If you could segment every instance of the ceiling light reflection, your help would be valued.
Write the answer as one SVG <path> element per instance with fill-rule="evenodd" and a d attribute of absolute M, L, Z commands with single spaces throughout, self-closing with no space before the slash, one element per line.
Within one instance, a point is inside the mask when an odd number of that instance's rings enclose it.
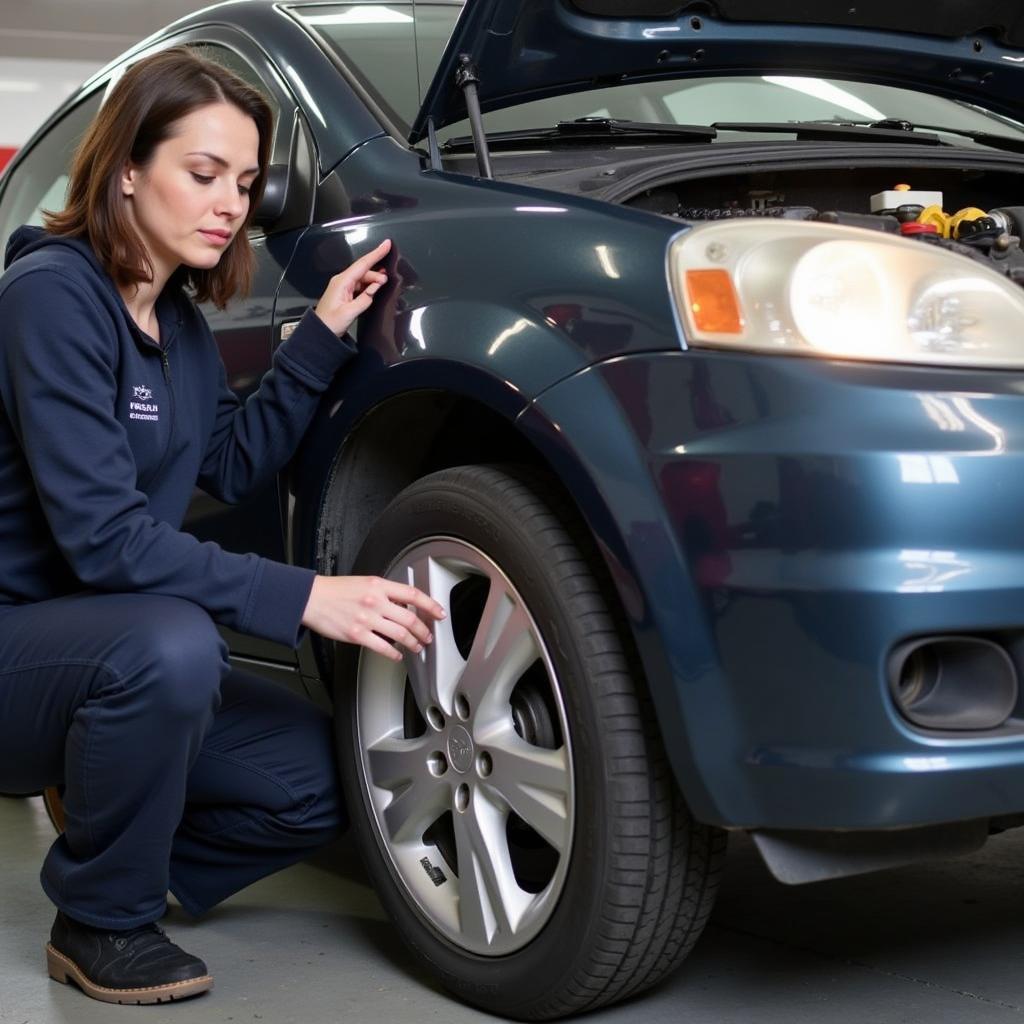
<path fill-rule="evenodd" d="M 765 82 L 800 92 L 844 108 L 854 113 L 873 120 L 885 119 L 885 114 L 846 90 L 822 79 L 785 76 L 761 76 Z"/>
<path fill-rule="evenodd" d="M 595 246 L 595 251 L 602 269 L 608 277 L 618 280 L 621 276 L 614 264 L 608 246 L 603 244 Z"/>
<path fill-rule="evenodd" d="M 285 64 L 285 70 L 287 75 L 306 101 L 310 109 L 322 125 L 326 126 L 326 119 L 310 93 L 298 71 L 291 64 Z"/>
<path fill-rule="evenodd" d="M 409 15 L 382 5 L 356 5 L 341 13 L 324 14 L 303 16 L 303 20 L 310 25 L 342 25 L 365 24 L 412 23 L 414 19 Z"/>
<path fill-rule="evenodd" d="M 513 326 L 503 331 L 497 336 L 488 349 L 488 356 L 494 355 L 501 346 L 512 336 L 521 332 L 530 326 L 530 322 L 527 319 L 521 318 Z"/>
<path fill-rule="evenodd" d="M 917 397 L 925 411 L 940 430 L 958 432 L 966 429 L 963 420 L 952 411 L 944 400 L 933 395 L 918 393 Z"/>
<path fill-rule="evenodd" d="M 1006 441 L 1005 432 L 995 424 L 974 409 L 969 399 L 963 396 L 957 396 L 952 399 L 952 404 L 962 416 L 992 438 L 993 446 L 989 451 L 974 453 L 989 455 L 1004 453 L 1006 449 Z"/>
<path fill-rule="evenodd" d="M 902 482 L 910 484 L 958 484 L 960 480 L 952 461 L 946 455 L 926 454 L 898 454 Z"/>
<path fill-rule="evenodd" d="M 426 311 L 426 307 L 420 307 L 411 311 L 409 326 L 409 332 L 415 339 L 421 349 L 426 350 L 426 342 L 423 333 L 422 323 L 423 317 Z"/>

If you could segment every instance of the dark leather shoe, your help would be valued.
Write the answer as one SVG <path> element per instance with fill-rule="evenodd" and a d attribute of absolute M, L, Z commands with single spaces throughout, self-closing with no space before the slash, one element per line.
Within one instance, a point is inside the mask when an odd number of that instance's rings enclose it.
<path fill-rule="evenodd" d="M 110 1003 L 139 1004 L 160 1003 L 196 995 L 211 988 L 214 982 L 202 960 L 186 953 L 169 939 L 158 924 L 153 923 L 124 931 L 100 929 L 79 923 L 58 911 L 51 932 L 51 941 L 46 947 L 49 976 L 62 983 L 72 982 L 93 998 Z"/>

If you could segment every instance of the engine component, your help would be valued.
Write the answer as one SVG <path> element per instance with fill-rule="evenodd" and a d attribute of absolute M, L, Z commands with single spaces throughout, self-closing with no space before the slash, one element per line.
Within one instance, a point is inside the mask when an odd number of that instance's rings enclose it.
<path fill-rule="evenodd" d="M 719 220 L 740 217 L 769 217 L 799 220 L 811 219 L 817 215 L 817 210 L 809 206 L 763 206 L 740 208 L 742 207 L 700 207 L 680 208 L 676 215 L 685 220 Z"/>
<path fill-rule="evenodd" d="M 894 213 L 900 206 L 909 205 L 917 205 L 923 208 L 935 205 L 941 209 L 943 204 L 943 192 L 937 191 L 913 190 L 909 184 L 897 184 L 893 189 L 874 194 L 870 198 L 870 209 L 872 213 Z"/>
<path fill-rule="evenodd" d="M 936 238 L 940 237 L 938 229 L 934 224 L 927 224 L 916 221 L 905 222 L 900 224 L 900 231 L 901 235 L 909 237 L 917 237 L 928 235 Z"/>
<path fill-rule="evenodd" d="M 976 221 L 987 217 L 986 212 L 975 207 L 968 207 L 958 211 L 950 217 L 950 236 L 959 239 L 961 236 L 961 227 Z"/>
<path fill-rule="evenodd" d="M 848 211 L 825 211 L 812 218 L 827 223 L 858 227 L 892 233 L 898 233 L 900 228 L 899 221 L 893 215 L 880 215 L 846 212 Z"/>
<path fill-rule="evenodd" d="M 919 223 L 933 225 L 941 236 L 948 239 L 950 236 L 950 215 L 946 214 L 940 205 L 933 204 L 925 208 L 920 215 L 918 219 Z"/>
<path fill-rule="evenodd" d="M 1018 206 L 996 208 L 989 211 L 989 216 L 993 217 L 1008 234 L 1024 237 L 1024 207 Z"/>
<path fill-rule="evenodd" d="M 955 236 L 958 241 L 972 245 L 991 245 L 1001 235 L 1005 234 L 1005 228 L 994 218 L 988 215 L 962 221 L 955 229 Z"/>
<path fill-rule="evenodd" d="M 911 204 L 907 203 L 896 208 L 895 214 L 896 218 L 901 224 L 913 222 L 917 221 L 925 208 L 918 204 Z"/>

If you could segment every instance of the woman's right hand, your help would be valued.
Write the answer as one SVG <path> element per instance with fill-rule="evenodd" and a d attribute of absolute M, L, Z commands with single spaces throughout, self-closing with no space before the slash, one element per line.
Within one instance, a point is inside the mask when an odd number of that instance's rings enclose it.
<path fill-rule="evenodd" d="M 324 324 L 338 336 L 343 335 L 357 318 L 371 306 L 374 294 L 388 281 L 386 272 L 372 269 L 386 257 L 392 245 L 388 238 L 374 249 L 332 277 L 316 305 L 314 311 Z"/>
<path fill-rule="evenodd" d="M 335 576 L 316 575 L 302 619 L 302 625 L 329 639 L 361 645 L 395 661 L 401 661 L 403 656 L 388 640 L 400 644 L 416 654 L 433 639 L 431 631 L 418 614 L 405 606 L 410 605 L 421 611 L 432 621 L 443 619 L 447 614 L 442 606 L 416 587 L 377 577 Z"/>

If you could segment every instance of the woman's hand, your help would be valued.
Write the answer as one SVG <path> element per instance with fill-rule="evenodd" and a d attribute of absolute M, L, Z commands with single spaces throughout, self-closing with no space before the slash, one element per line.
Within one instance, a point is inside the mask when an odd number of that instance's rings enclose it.
<path fill-rule="evenodd" d="M 446 614 L 441 605 L 413 586 L 376 577 L 326 576 L 317 575 L 301 621 L 303 625 L 326 638 L 360 645 L 396 661 L 402 661 L 402 654 L 387 641 L 393 641 L 418 654 L 434 637 L 417 613 L 404 606 L 411 605 L 423 611 L 432 620 L 443 619 Z"/>
<path fill-rule="evenodd" d="M 385 257 L 390 250 L 391 244 L 389 238 L 345 269 L 332 277 L 314 309 L 315 314 L 339 337 L 345 333 L 353 322 L 371 305 L 375 292 L 388 280 L 385 272 L 371 269 Z"/>

